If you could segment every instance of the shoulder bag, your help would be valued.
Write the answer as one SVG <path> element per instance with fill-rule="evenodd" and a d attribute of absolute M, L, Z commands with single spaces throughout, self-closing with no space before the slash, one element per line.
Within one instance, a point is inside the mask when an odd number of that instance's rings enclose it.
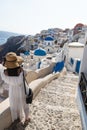
<path fill-rule="evenodd" d="M 24 70 L 23 72 L 23 77 L 24 87 L 26 98 L 26 102 L 27 104 L 31 104 L 33 99 L 33 92 L 31 88 L 28 88 L 28 93 L 27 95 L 26 88 L 26 84 L 28 85 L 27 81 L 26 80 L 24 74 Z M 25 82 L 26 82 L 27 83 L 25 83 Z"/>

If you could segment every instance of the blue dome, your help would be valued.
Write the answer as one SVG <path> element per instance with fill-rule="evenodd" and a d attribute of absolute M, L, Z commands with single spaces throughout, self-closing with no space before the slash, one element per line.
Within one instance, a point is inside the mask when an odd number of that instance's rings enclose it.
<path fill-rule="evenodd" d="M 48 41 L 53 41 L 55 39 L 51 37 L 46 37 L 45 40 Z"/>
<path fill-rule="evenodd" d="M 37 49 L 34 51 L 34 55 L 39 56 L 45 56 L 46 55 L 46 51 L 43 49 L 39 49 L 41 48 Z"/>
<path fill-rule="evenodd" d="M 30 55 L 29 51 L 25 51 L 24 54 L 25 55 Z"/>

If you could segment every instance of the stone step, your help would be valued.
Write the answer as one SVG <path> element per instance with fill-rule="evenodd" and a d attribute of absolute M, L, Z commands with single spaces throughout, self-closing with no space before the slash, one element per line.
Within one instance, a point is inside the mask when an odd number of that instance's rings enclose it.
<path fill-rule="evenodd" d="M 71 98 L 69 98 L 63 97 L 65 98 L 57 97 L 56 95 L 55 99 L 53 96 L 52 98 L 50 97 L 52 99 L 47 99 L 46 101 L 46 98 L 43 100 L 42 101 L 38 99 L 40 103 L 43 102 L 43 103 L 48 105 L 55 106 L 68 107 L 69 109 L 73 108 L 71 109 L 76 109 L 76 105 L 74 100 Z M 64 99 L 66 98 L 66 100 Z M 42 99 L 42 98 L 41 97 L 41 99 Z M 66 102 L 67 102 L 67 103 L 66 104 Z"/>
<path fill-rule="evenodd" d="M 58 80 L 58 81 L 62 81 L 65 82 L 63 81 L 68 82 L 74 83 L 73 82 L 77 83 L 79 78 L 76 78 L 64 76 L 65 77 L 60 77 Z"/>
<path fill-rule="evenodd" d="M 74 107 L 72 110 L 72 108 L 70 109 L 69 107 L 55 106 L 50 105 L 46 103 L 46 104 L 42 102 L 35 101 L 30 108 L 31 117 L 31 121 L 28 126 L 26 130 L 35 130 L 33 129 L 40 130 L 81 130 L 80 121 L 79 114 L 77 110 L 76 111 Z"/>
<path fill-rule="evenodd" d="M 47 104 L 44 103 L 44 102 L 34 101 L 36 102 L 32 102 L 34 103 L 32 104 L 30 112 L 32 113 L 33 106 L 35 108 L 36 106 L 38 110 L 39 109 L 45 108 L 47 110 L 60 111 L 65 112 L 65 110 L 68 114 L 72 113 L 76 113 L 79 117 L 79 113 L 77 109 L 76 110 L 74 106 L 74 110 L 73 108 L 70 109 L 69 107 L 65 106 L 66 107 L 59 106 L 53 105 L 55 106 Z"/>
<path fill-rule="evenodd" d="M 62 87 L 62 88 L 66 88 L 69 87 L 69 89 L 71 88 L 71 89 L 76 89 L 77 86 L 77 84 L 75 84 L 74 85 L 70 83 L 65 83 L 65 82 L 57 82 L 55 81 L 54 83 L 52 82 L 51 84 L 49 84 L 49 88 L 47 87 L 45 87 L 49 89 L 50 88 L 54 87 L 54 88 L 58 88 L 59 87 L 59 88 Z M 46 86 L 47 86 L 47 85 Z"/>
<path fill-rule="evenodd" d="M 63 77 L 59 77 L 59 78 L 54 80 L 45 86 L 45 88 L 42 88 L 40 92 L 33 102 L 32 106 L 31 104 L 30 107 L 31 119 L 32 119 L 27 128 L 27 130 L 29 129 L 30 130 L 36 129 L 37 130 L 81 130 L 81 125 L 80 116 L 76 105 L 75 96 L 75 92 L 77 85 L 78 81 L 78 77 L 76 75 L 74 78 L 74 74 L 68 74 Z"/>
<path fill-rule="evenodd" d="M 64 106 L 75 108 L 75 104 L 76 106 L 75 102 L 75 98 L 74 94 L 70 94 L 68 93 L 69 94 L 65 93 L 61 93 L 61 91 L 60 91 L 56 93 L 51 92 L 47 91 L 41 91 L 37 97 L 36 97 L 35 101 L 44 102 L 42 103 L 54 106 L 59 106 L 66 107 Z M 66 103 L 67 102 L 69 103 Z"/>
<path fill-rule="evenodd" d="M 67 73 L 67 75 L 60 77 L 59 78 L 54 80 L 49 83 L 43 88 L 41 88 L 41 90 L 37 96 L 33 101 L 33 102 L 30 106 L 30 116 L 31 120 L 28 124 L 26 128 L 26 130 L 82 130 L 81 126 L 81 122 L 79 113 L 77 107 L 75 97 L 75 93 L 78 82 L 78 76 L 75 75 L 71 73 Z M 15 129 L 15 130 L 19 130 L 19 127 Z"/>
<path fill-rule="evenodd" d="M 60 94 L 60 92 L 55 89 L 47 90 L 48 89 L 44 89 L 40 92 L 43 93 L 49 93 L 54 94 L 60 96 Z M 66 96 L 68 96 L 71 97 L 69 96 L 74 97 L 76 96 L 72 93 L 71 94 L 69 89 L 69 93 L 67 90 L 66 93 L 61 94 L 61 95 Z M 63 92 L 62 89 L 61 91 Z M 61 88 L 60 87 L 60 89 L 61 89 Z M 55 92 L 55 90 L 56 90 L 56 91 Z"/>

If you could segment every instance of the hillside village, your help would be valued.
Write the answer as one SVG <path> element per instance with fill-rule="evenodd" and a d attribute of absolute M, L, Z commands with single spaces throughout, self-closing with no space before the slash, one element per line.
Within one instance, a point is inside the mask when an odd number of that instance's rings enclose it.
<path fill-rule="evenodd" d="M 38 48 L 38 46 L 43 48 L 47 50 L 48 51 L 50 51 L 47 53 L 51 53 L 54 49 L 54 52 L 56 47 L 57 49 L 60 45 L 61 48 L 64 44 L 64 43 L 69 42 L 67 43 L 73 42 L 77 42 L 84 43 L 85 33 L 87 30 L 87 25 L 84 25 L 80 23 L 79 23 L 72 29 L 67 29 L 63 30 L 58 28 L 54 28 L 46 30 L 43 30 L 39 33 L 34 36 L 28 35 L 30 36 L 24 36 L 21 48 L 20 51 L 23 47 L 27 50 L 33 50 L 37 48 Z"/>
<path fill-rule="evenodd" d="M 62 46 L 63 46 L 64 43 L 69 42 L 67 43 L 73 42 L 77 41 L 76 42 L 84 43 L 85 32 L 87 31 L 87 25 L 84 25 L 80 23 L 78 24 L 72 29 L 66 29 L 64 30 L 57 28 L 50 29 L 46 30 L 42 30 L 40 33 L 39 35 L 39 33 L 34 36 L 29 36 L 25 37 L 24 44 L 24 45 L 31 46 L 28 48 L 26 46 L 26 49 L 35 49 L 38 47 L 36 46 L 42 46 L 40 47 L 45 48 L 44 46 L 46 45 L 47 46 L 51 46 L 51 43 L 50 45 L 49 41 L 52 41 L 53 43 L 52 45 L 55 46 L 59 45 Z M 48 44 L 46 44 L 46 43 L 48 40 Z M 51 39 L 47 38 L 50 37 L 51 37 Z"/>
<path fill-rule="evenodd" d="M 2 61 L 2 58 L 7 52 L 12 51 L 17 52 L 15 53 L 20 54 L 22 52 L 38 49 L 36 48 L 40 47 L 46 50 L 48 54 L 49 53 L 57 52 L 59 48 L 59 47 L 63 47 L 63 46 L 67 41 L 67 43 L 74 42 L 79 42 L 84 44 L 85 34 L 87 30 L 87 25 L 81 24 L 83 23 L 79 23 L 75 25 L 73 29 L 68 29 L 68 28 L 64 30 L 63 30 L 59 28 L 51 28 L 47 30 L 43 30 L 39 33 L 38 33 L 35 35 L 34 36 L 30 35 L 24 36 L 26 35 L 12 36 L 8 38 L 6 43 L 0 46 L 0 61 Z"/>

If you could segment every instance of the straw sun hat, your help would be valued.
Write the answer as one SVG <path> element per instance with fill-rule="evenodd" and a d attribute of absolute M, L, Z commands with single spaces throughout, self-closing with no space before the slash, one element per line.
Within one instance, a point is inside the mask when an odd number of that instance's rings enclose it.
<path fill-rule="evenodd" d="M 15 68 L 19 67 L 22 63 L 23 62 L 23 58 L 21 56 L 17 56 L 16 53 L 12 52 L 8 52 L 10 53 L 7 53 L 5 57 L 6 59 L 4 66 L 7 68 Z"/>

